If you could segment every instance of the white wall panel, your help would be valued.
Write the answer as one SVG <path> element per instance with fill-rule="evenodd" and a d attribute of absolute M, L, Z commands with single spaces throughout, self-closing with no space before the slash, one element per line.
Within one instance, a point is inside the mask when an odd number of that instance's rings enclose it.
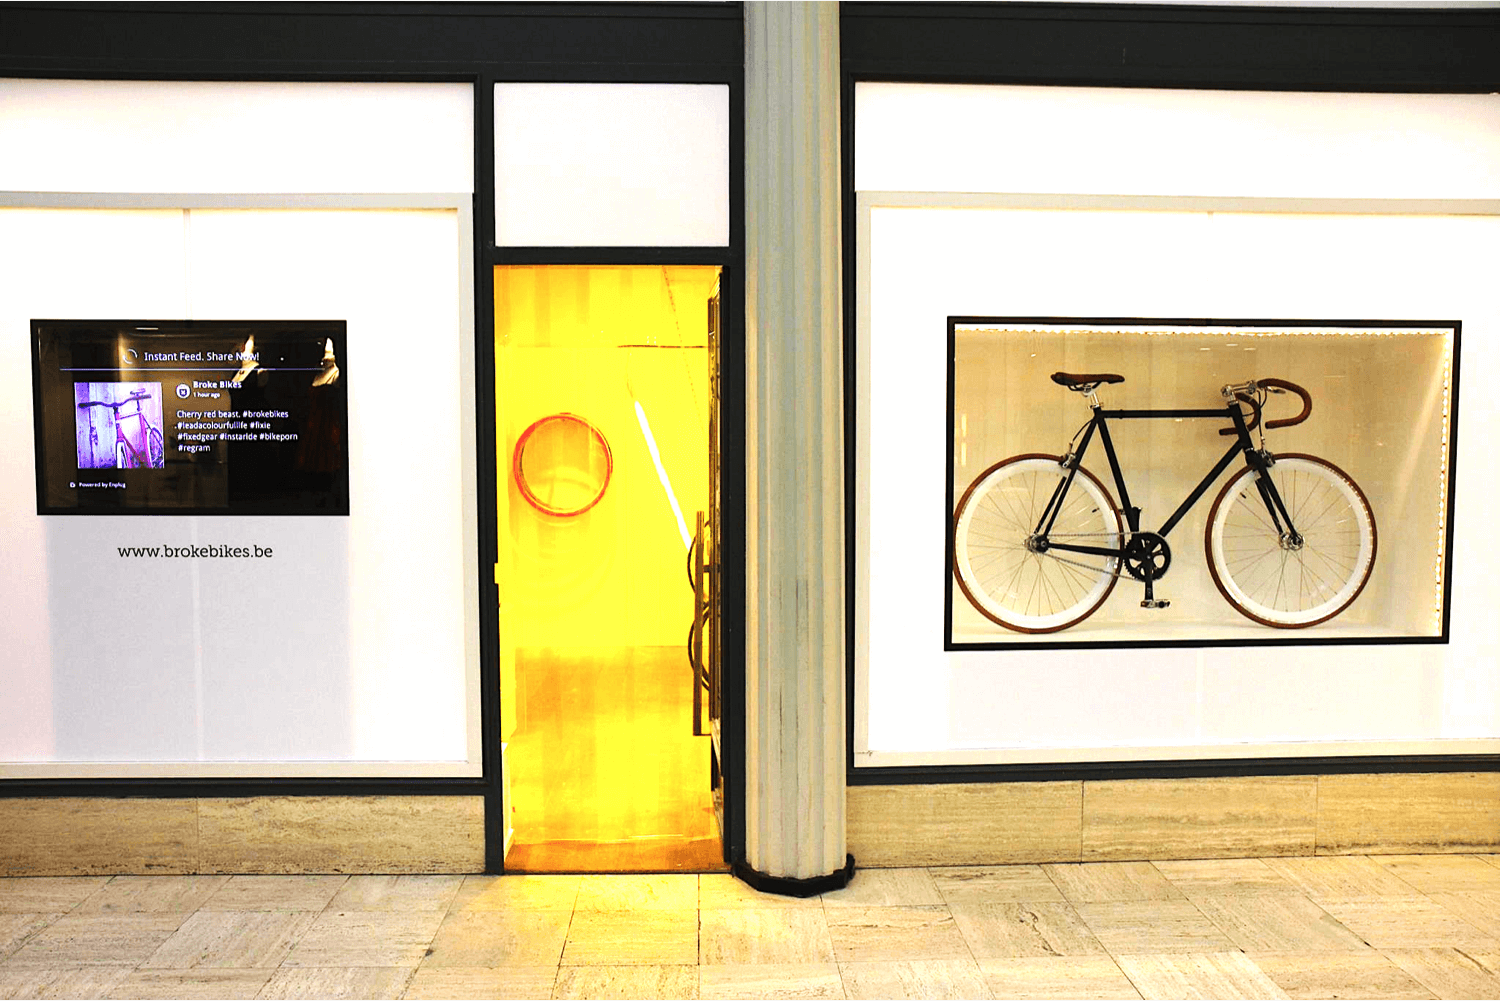
<path fill-rule="evenodd" d="M 0 190 L 62 192 L 349 193 L 473 191 L 472 86 L 461 84 L 195 82 L 0 79 Z"/>
<path fill-rule="evenodd" d="M 1237 92 L 1134 89 L 861 83 L 856 85 L 856 186 L 859 190 L 1359 198 L 1500 198 L 1500 95 Z"/>
<path fill-rule="evenodd" d="M 0 646 L 6 650 L 7 696 L 0 703 L 0 772 L 51 764 L 50 774 L 97 773 L 101 762 L 133 774 L 144 764 L 178 763 L 178 775 L 231 771 L 341 773 L 478 774 L 477 669 L 468 588 L 474 577 L 472 509 L 472 363 L 460 297 L 467 242 L 456 211 L 115 211 L 0 209 L 0 434 L 18 445 L 0 468 L 0 521 L 7 544 L 0 585 Z M 349 517 L 38 517 L 32 459 L 30 319 L 38 318 L 341 319 L 348 323 L 350 510 Z M 275 551 L 272 560 L 121 559 L 117 546 L 254 544 Z M 129 251 L 96 268 L 81 265 L 73 253 L 100 240 Z"/>
<path fill-rule="evenodd" d="M 726 246 L 729 241 L 729 91 L 725 85 L 504 83 L 495 87 L 496 244 L 502 246 Z"/>

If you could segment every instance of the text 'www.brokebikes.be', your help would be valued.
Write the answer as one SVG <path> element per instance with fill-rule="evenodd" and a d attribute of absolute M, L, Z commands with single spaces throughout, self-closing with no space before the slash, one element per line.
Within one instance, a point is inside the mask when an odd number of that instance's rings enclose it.
<path fill-rule="evenodd" d="M 204 546 L 190 545 L 186 546 L 116 547 L 120 558 L 172 559 L 181 558 L 213 559 L 232 558 L 273 558 L 272 548 L 254 544 L 247 546 L 211 545 Z"/>

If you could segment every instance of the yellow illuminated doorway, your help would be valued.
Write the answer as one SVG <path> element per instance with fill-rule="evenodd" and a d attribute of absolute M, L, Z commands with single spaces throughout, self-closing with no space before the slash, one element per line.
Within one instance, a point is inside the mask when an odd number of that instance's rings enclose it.
<path fill-rule="evenodd" d="M 718 268 L 713 266 L 548 266 L 498 266 L 494 284 L 499 548 L 495 567 L 499 595 L 503 761 L 508 802 L 506 867 L 510 872 L 723 870 L 720 811 L 716 809 L 717 634 L 716 573 Z"/>

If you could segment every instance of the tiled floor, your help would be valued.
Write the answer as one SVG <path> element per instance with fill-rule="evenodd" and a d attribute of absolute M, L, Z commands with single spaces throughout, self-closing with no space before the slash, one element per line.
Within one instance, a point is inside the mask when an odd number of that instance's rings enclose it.
<path fill-rule="evenodd" d="M 0 879 L 0 998 L 606 998 L 613 997 L 726 998 L 1500 998 L 1500 855 L 1293 858 L 859 871 L 848 889 L 807 900 L 761 895 L 726 875 L 514 876 L 169 876 Z"/>

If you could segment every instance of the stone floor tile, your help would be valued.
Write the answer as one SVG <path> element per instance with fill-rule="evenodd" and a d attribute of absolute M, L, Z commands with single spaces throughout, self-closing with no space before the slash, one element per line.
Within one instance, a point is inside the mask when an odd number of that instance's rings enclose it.
<path fill-rule="evenodd" d="M 222 885 L 202 906 L 202 910 L 217 911 L 321 911 L 350 877 L 343 875 L 235 875 Z"/>
<path fill-rule="evenodd" d="M 670 874 L 588 875 L 582 876 L 574 909 L 580 911 L 602 911 L 683 910 L 698 907 L 698 876 L 694 874 Z"/>
<path fill-rule="evenodd" d="M 980 959 L 1103 954 L 1105 949 L 1071 905 L 1061 902 L 1040 902 L 1036 903 L 957 903 L 950 906 L 956 922 L 974 957 Z"/>
<path fill-rule="evenodd" d="M 1249 953 L 1250 958 L 1291 998 L 1312 1000 L 1329 998 L 1388 999 L 1431 999 L 1433 995 L 1379 952 L 1369 950 L 1359 953 Z"/>
<path fill-rule="evenodd" d="M 1116 957 L 1117 963 L 1144 999 L 1219 999 L 1223 998 L 1266 999 L 1286 998 L 1287 994 L 1251 960 L 1241 952 L 1153 955 L 1122 955 Z"/>
<path fill-rule="evenodd" d="M 1138 1001 L 1140 995 L 1112 958 L 1107 956 L 1044 956 L 1040 957 L 979 960 L 979 966 L 995 998 L 1049 1000 L 1054 999 L 1096 999 L 1102 1001 Z"/>
<path fill-rule="evenodd" d="M 1445 947 L 1483 949 L 1500 946 L 1499 942 L 1432 899 L 1424 896 L 1347 900 L 1326 900 L 1319 903 L 1322 907 L 1371 946 L 1380 949 L 1429 948 Z"/>
<path fill-rule="evenodd" d="M 388 968 L 372 967 L 340 968 L 308 968 L 283 968 L 276 971 L 258 996 L 262 999 L 295 999 L 314 998 L 334 1001 L 344 999 L 400 999 L 415 972 L 409 967 Z"/>
<path fill-rule="evenodd" d="M 1052 902 L 1065 899 L 1061 892 L 1039 865 L 1013 865 L 1009 866 L 973 866 L 929 869 L 929 873 L 944 901 L 949 904 L 964 903 Z"/>
<path fill-rule="evenodd" d="M 190 970 L 136 970 L 119 983 L 109 996 L 120 999 L 214 999 L 255 999 L 275 971 L 268 969 L 203 969 Z"/>
<path fill-rule="evenodd" d="M 730 966 L 699 967 L 699 997 L 705 1001 L 728 999 L 775 999 L 779 1001 L 816 1001 L 820 999 L 842 999 L 846 997 L 838 966 L 829 964 Z"/>
<path fill-rule="evenodd" d="M 385 911 L 396 912 L 429 911 L 446 912 L 467 877 L 456 875 L 358 875 L 350 877 L 327 905 L 329 911 Z"/>
<path fill-rule="evenodd" d="M 85 966 L 108 965 L 139 966 L 176 932 L 183 919 L 182 915 L 81 915 L 67 914 L 29 938 L 22 948 L 5 961 L 7 966 L 58 969 Z"/>
<path fill-rule="evenodd" d="M 431 953 L 423 962 L 422 967 L 446 967 L 557 966 L 568 934 L 571 912 L 565 911 L 473 911 L 449 913 L 444 919 L 431 944 Z"/>
<path fill-rule="evenodd" d="M 1151 863 L 1174 887 L 1188 897 L 1250 893 L 1299 893 L 1299 889 L 1260 859 L 1216 859 L 1214 860 L 1160 861 Z"/>
<path fill-rule="evenodd" d="M 821 894 L 825 907 L 870 907 L 941 904 L 945 902 L 928 869 L 920 868 L 858 870 L 845 888 Z"/>
<path fill-rule="evenodd" d="M 1281 952 L 1365 951 L 1369 948 L 1365 942 L 1315 903 L 1300 894 L 1236 894 L 1238 895 L 1194 897 L 1193 903 L 1242 951 Z"/>
<path fill-rule="evenodd" d="M 587 967 L 565 966 L 559 969 L 552 997 L 558 999 L 681 999 L 687 1001 L 698 998 L 698 969 L 693 965 L 649 966 L 607 966 Z"/>
<path fill-rule="evenodd" d="M 1446 948 L 1381 950 L 1386 957 L 1439 998 L 1466 999 L 1500 999 L 1500 976 L 1461 950 Z"/>
<path fill-rule="evenodd" d="M 573 911 L 582 877 L 578 875 L 527 875 L 467 876 L 450 905 L 450 912 L 471 911 Z"/>
<path fill-rule="evenodd" d="M 416 967 L 424 958 L 444 918 L 441 912 L 424 910 L 402 913 L 378 911 L 327 911 L 323 912 L 301 938 L 281 965 L 288 967 Z"/>
<path fill-rule="evenodd" d="M 62 917 L 61 913 L 45 914 L 0 912 L 0 961 L 4 960 L 22 947 L 30 938 Z"/>
<path fill-rule="evenodd" d="M 698 961 L 698 913 L 696 909 L 679 910 L 647 909 L 626 914 L 610 911 L 584 911 L 574 911 L 561 961 L 564 966 L 641 965 L 693 965 Z"/>
<path fill-rule="evenodd" d="M 231 878 L 224 875 L 151 875 L 147 876 L 116 876 L 80 904 L 74 913 L 174 913 L 189 914 L 197 910 Z"/>
<path fill-rule="evenodd" d="M 1375 860 L 1394 875 L 1425 893 L 1476 891 L 1500 891 L 1500 870 L 1474 855 L 1408 855 L 1404 856 L 1376 856 Z"/>
<path fill-rule="evenodd" d="M 109 966 L 63 969 L 17 969 L 0 966 L 0 999 L 98 999 L 107 997 L 116 985 L 132 973 L 129 966 Z"/>
<path fill-rule="evenodd" d="M 1050 864 L 1042 867 L 1067 900 L 1073 903 L 1091 903 L 1182 899 L 1183 895 L 1150 862 L 1095 862 L 1076 864 Z"/>
<path fill-rule="evenodd" d="M 1163 900 L 1085 904 L 1077 905 L 1078 913 L 1108 952 L 1117 956 L 1123 954 L 1148 955 L 1183 952 L 1231 952 L 1235 946 L 1194 905 L 1186 901 Z"/>
<path fill-rule="evenodd" d="M 201 967 L 236 969 L 275 968 L 285 960 L 293 947 L 312 925 L 317 915 L 308 911 L 285 912 L 263 911 L 232 912 L 214 911 L 199 911 L 187 917 L 171 937 L 161 944 L 142 965 L 145 969 L 191 969 Z"/>
<path fill-rule="evenodd" d="M 1447 910 L 1452 912 L 1491 938 L 1500 939 L 1500 892 L 1494 891 L 1476 892 L 1432 893 L 1427 896 Z"/>
<path fill-rule="evenodd" d="M 853 1001 L 860 999 L 879 1001 L 883 999 L 984 999 L 992 996 L 977 963 L 971 959 L 897 962 L 870 962 L 842 964 L 839 968 L 847 997 Z"/>
<path fill-rule="evenodd" d="M 1352 899 L 1369 897 L 1412 896 L 1415 888 L 1372 859 L 1364 856 L 1338 856 L 1334 857 L 1293 857 L 1264 859 L 1264 864 L 1316 902 L 1326 899 Z"/>
<path fill-rule="evenodd" d="M 705 873 L 698 876 L 698 906 L 702 909 L 721 910 L 739 908 L 806 909 L 822 910 L 824 905 L 819 896 L 799 897 L 758 891 L 743 881 L 727 873 Z"/>
<path fill-rule="evenodd" d="M 403 997 L 412 1001 L 431 999 L 452 999 L 456 1001 L 488 1001 L 499 998 L 512 999 L 516 1001 L 545 1001 L 551 997 L 558 970 L 555 965 L 542 966 L 509 966 L 480 968 L 423 966 L 418 968 Z"/>
<path fill-rule="evenodd" d="M 835 959 L 824 910 L 753 908 L 723 910 L 700 909 L 698 963 L 702 965 L 759 964 L 786 965 L 828 963 Z"/>
<path fill-rule="evenodd" d="M 827 909 L 828 927 L 838 963 L 956 959 L 973 957 L 947 906 L 907 906 L 865 907 L 840 906 Z"/>
<path fill-rule="evenodd" d="M 110 882 L 110 876 L 92 877 L 0 877 L 0 912 L 49 913 L 64 913 L 70 911 Z"/>

